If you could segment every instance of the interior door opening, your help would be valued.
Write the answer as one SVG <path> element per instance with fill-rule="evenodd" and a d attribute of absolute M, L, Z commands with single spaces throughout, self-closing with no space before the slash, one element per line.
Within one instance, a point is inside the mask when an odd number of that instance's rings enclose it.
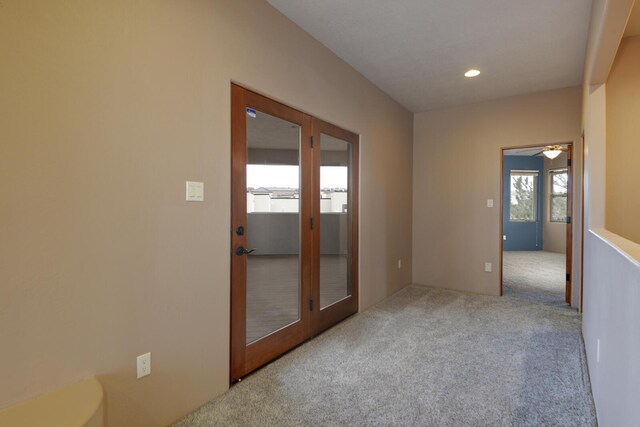
<path fill-rule="evenodd" d="M 500 238 L 501 260 L 501 295 L 557 306 L 571 305 L 572 231 L 572 160 L 573 144 L 566 143 L 545 146 L 508 147 L 501 150 L 501 208 Z"/>
<path fill-rule="evenodd" d="M 325 329 L 358 311 L 357 241 L 358 223 L 358 136 L 352 133 L 236 85 L 232 85 L 232 182 L 231 267 L 231 379 L 232 383 Z"/>

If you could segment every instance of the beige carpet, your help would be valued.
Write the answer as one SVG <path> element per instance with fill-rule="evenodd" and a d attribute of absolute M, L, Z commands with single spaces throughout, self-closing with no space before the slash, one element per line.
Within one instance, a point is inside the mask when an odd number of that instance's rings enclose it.
<path fill-rule="evenodd" d="M 566 254 L 542 251 L 505 251 L 503 259 L 503 292 L 505 296 L 537 302 L 560 307 L 567 307 L 565 300 Z"/>
<path fill-rule="evenodd" d="M 224 394 L 178 422 L 176 426 L 569 426 L 592 426 L 596 424 L 581 335 L 581 316 L 573 311 L 525 300 L 477 295 L 417 286 L 409 286 L 376 306 L 340 324 L 262 369 Z"/>

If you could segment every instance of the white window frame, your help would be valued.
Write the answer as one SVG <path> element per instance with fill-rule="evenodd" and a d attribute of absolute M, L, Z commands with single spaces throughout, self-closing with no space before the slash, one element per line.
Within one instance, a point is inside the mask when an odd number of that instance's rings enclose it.
<path fill-rule="evenodd" d="M 538 203 L 539 177 L 540 173 L 539 170 L 518 170 L 514 169 L 509 171 L 509 222 L 526 223 L 538 223 Z M 511 202 L 512 194 L 512 176 L 534 176 L 533 201 L 533 220 L 512 219 L 512 206 Z"/>
<path fill-rule="evenodd" d="M 553 187 L 553 179 L 554 175 L 567 174 L 567 183 L 568 181 L 568 168 L 558 168 L 549 170 L 549 221 L 555 223 L 566 223 L 567 219 L 567 213 L 565 210 L 564 218 L 560 220 L 561 219 L 554 219 L 553 214 L 553 204 L 554 198 L 563 197 L 567 200 L 565 206 L 568 206 L 568 195 L 569 189 L 564 193 L 555 193 Z"/>

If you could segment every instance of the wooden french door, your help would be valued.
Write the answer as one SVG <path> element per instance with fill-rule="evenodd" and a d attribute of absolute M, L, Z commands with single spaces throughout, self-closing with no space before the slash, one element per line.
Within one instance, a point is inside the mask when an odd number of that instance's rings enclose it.
<path fill-rule="evenodd" d="M 320 219 L 320 226 L 313 229 L 312 299 L 317 302 L 318 309 L 312 311 L 313 332 L 317 333 L 330 327 L 358 310 L 358 271 L 357 267 L 358 241 L 358 136 L 335 126 L 314 118 L 313 122 L 314 164 L 312 180 L 313 188 L 313 216 Z M 337 168 L 341 169 L 347 186 L 335 186 L 330 177 L 324 177 Z"/>
<path fill-rule="evenodd" d="M 358 311 L 357 241 L 358 221 L 358 136 L 236 85 L 232 85 L 232 182 L 231 243 L 231 360 L 230 381 L 234 382 L 316 334 Z"/>

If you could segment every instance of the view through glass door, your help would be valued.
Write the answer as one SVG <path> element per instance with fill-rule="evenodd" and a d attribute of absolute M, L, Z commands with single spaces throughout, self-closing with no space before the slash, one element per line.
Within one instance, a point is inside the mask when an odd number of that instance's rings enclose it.
<path fill-rule="evenodd" d="M 313 119 L 314 137 L 320 142 L 315 160 L 315 178 L 319 185 L 314 185 L 316 196 L 315 215 L 320 218 L 320 227 L 316 232 L 316 239 L 319 243 L 315 258 L 317 267 L 313 282 L 316 299 L 320 300 L 320 310 L 314 313 L 314 330 L 322 331 L 357 311 L 357 287 L 352 286 L 357 282 L 357 253 L 358 181 L 357 162 L 352 161 L 358 157 L 358 137 L 354 134 L 317 119 Z"/>
<path fill-rule="evenodd" d="M 249 109 L 247 113 L 247 163 L 246 167 L 247 205 L 247 247 L 252 252 L 246 255 L 246 308 L 247 318 L 245 343 L 249 344 L 300 320 L 300 154 L 300 126 L 259 111 Z"/>
<path fill-rule="evenodd" d="M 357 135 L 348 132 L 238 86 L 232 84 L 232 197 L 231 252 L 231 382 L 235 381 L 314 335 L 357 311 Z"/>

